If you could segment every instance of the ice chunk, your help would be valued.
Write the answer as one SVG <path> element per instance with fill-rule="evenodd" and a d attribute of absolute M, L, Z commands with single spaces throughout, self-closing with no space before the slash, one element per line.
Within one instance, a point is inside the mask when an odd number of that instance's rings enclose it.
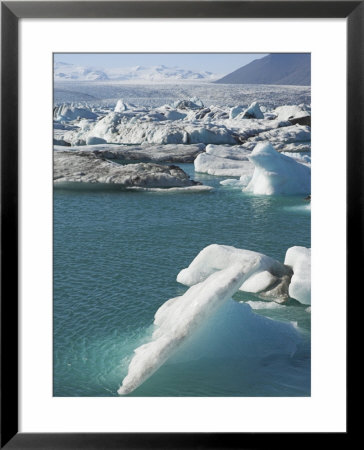
<path fill-rule="evenodd" d="M 104 139 L 92 136 L 88 136 L 86 140 L 86 145 L 93 145 L 106 144 L 106 141 Z"/>
<path fill-rule="evenodd" d="M 294 118 L 306 117 L 306 116 L 310 115 L 310 111 L 308 107 L 304 105 L 285 105 L 276 108 L 275 111 L 279 120 L 285 121 Z"/>
<path fill-rule="evenodd" d="M 309 194 L 311 190 L 311 169 L 287 156 L 281 154 L 276 151 L 269 142 L 263 143 L 257 145 L 249 157 L 250 161 L 255 165 L 254 175 L 245 190 L 254 194 L 269 195 L 290 194 L 288 195 L 301 194 Z"/>
<path fill-rule="evenodd" d="M 163 112 L 164 115 L 167 120 L 175 121 L 178 120 L 183 120 L 186 116 L 186 114 L 175 110 L 165 110 L 167 111 Z"/>
<path fill-rule="evenodd" d="M 123 99 L 119 99 L 116 104 L 115 109 L 114 107 L 114 112 L 124 112 L 129 110 L 135 108 L 135 105 L 129 104 L 123 101 Z"/>
<path fill-rule="evenodd" d="M 186 339 L 191 337 L 196 330 L 225 302 L 236 292 L 244 280 L 245 276 L 245 269 L 249 270 L 249 266 L 243 266 L 239 264 L 234 264 L 225 269 L 211 275 L 204 281 L 190 288 L 183 296 L 171 299 L 162 305 L 156 313 L 154 322 L 155 328 L 151 341 L 137 348 L 129 366 L 128 373 L 118 391 L 120 395 L 128 394 L 138 387 L 158 369 L 181 345 Z"/>
<path fill-rule="evenodd" d="M 294 246 L 287 250 L 285 258 L 285 264 L 293 269 L 293 274 L 289 288 L 289 295 L 301 303 L 311 305 L 311 249 L 299 246 Z"/>
<path fill-rule="evenodd" d="M 227 158 L 233 160 L 248 161 L 248 156 L 251 152 L 242 146 L 237 145 L 233 146 L 228 146 L 210 144 L 206 146 L 206 152 L 210 155 L 216 156 L 222 158 Z"/>
<path fill-rule="evenodd" d="M 249 143 L 257 143 L 263 141 L 269 141 L 277 151 L 311 151 L 310 141 L 311 143 L 311 130 L 310 126 L 296 125 L 281 127 L 263 132 L 249 139 Z"/>
<path fill-rule="evenodd" d="M 242 265 L 247 276 L 244 282 L 240 287 L 240 290 L 250 292 L 258 293 L 265 297 L 273 298 L 279 301 L 285 300 L 288 296 L 288 285 L 292 273 L 290 269 L 274 259 L 261 253 L 243 249 L 239 249 L 231 246 L 212 244 L 204 249 L 197 255 L 188 268 L 181 270 L 177 277 L 177 281 L 187 286 L 191 286 L 204 280 L 213 273 L 228 267 L 233 264 L 238 263 Z"/>
<path fill-rule="evenodd" d="M 181 100 L 174 102 L 173 106 L 177 109 L 199 109 L 203 108 L 203 104 L 199 99 L 195 98 L 192 98 L 188 100 Z"/>
<path fill-rule="evenodd" d="M 247 119 L 255 118 L 256 119 L 264 119 L 264 115 L 261 110 L 258 102 L 253 102 L 244 112 L 243 111 L 242 118 Z"/>
<path fill-rule="evenodd" d="M 86 108 L 76 107 L 72 105 L 64 104 L 60 106 L 55 108 L 54 113 L 54 119 L 57 121 L 72 121 L 78 119 L 78 118 L 95 119 L 97 118 L 97 114 L 93 113 L 93 112 Z"/>
<path fill-rule="evenodd" d="M 226 176 L 230 177 L 233 176 L 240 177 L 244 175 L 252 177 L 254 170 L 254 165 L 249 161 L 244 161 L 234 160 L 226 158 L 222 158 L 206 153 L 200 153 L 194 161 L 195 171 L 203 173 L 207 173 L 211 175 L 222 176 Z"/>
<path fill-rule="evenodd" d="M 242 106 L 236 106 L 232 108 L 231 108 L 229 112 L 229 118 L 232 119 L 236 118 L 239 114 L 243 112 L 244 110 Z"/>

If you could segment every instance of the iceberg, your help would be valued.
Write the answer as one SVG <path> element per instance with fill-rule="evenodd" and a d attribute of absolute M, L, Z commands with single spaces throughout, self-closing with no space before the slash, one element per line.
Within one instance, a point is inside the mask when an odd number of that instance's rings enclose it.
<path fill-rule="evenodd" d="M 124 112 L 132 108 L 132 105 L 130 105 L 126 103 L 121 99 L 119 99 L 116 104 L 115 109 L 114 107 L 114 112 Z"/>
<path fill-rule="evenodd" d="M 177 277 L 178 282 L 188 286 L 192 286 L 203 281 L 208 277 L 215 272 L 226 268 L 233 264 L 237 263 L 241 265 L 246 275 L 244 282 L 239 288 L 239 290 L 258 294 L 265 298 L 271 298 L 279 302 L 285 301 L 288 297 L 288 287 L 292 273 L 291 269 L 278 261 L 264 254 L 244 249 L 240 249 L 230 246 L 216 244 L 212 244 L 204 248 L 194 259 L 188 267 L 180 271 Z"/>
<path fill-rule="evenodd" d="M 238 105 L 239 106 L 232 107 L 229 112 L 229 119 L 233 119 L 235 118 L 244 111 L 244 109 L 243 107 Z"/>
<path fill-rule="evenodd" d="M 280 195 L 309 194 L 311 191 L 311 171 L 310 167 L 300 163 L 289 157 L 278 153 L 269 142 L 258 144 L 249 156 L 249 160 L 253 163 L 255 167 L 253 176 L 247 187 L 243 190 L 260 195 Z"/>
<path fill-rule="evenodd" d="M 91 146 L 89 145 L 93 145 L 106 144 L 106 141 L 104 139 L 92 136 L 88 136 L 86 140 L 86 145 Z"/>
<path fill-rule="evenodd" d="M 292 278 L 289 287 L 289 296 L 303 304 L 310 305 L 311 303 L 311 249 L 299 246 L 294 246 L 287 250 L 284 264 L 292 268 L 293 272 Z"/>
<path fill-rule="evenodd" d="M 264 119 L 264 115 L 261 110 L 258 102 L 254 102 L 243 112 L 241 117 L 244 119 L 253 119 L 251 118 L 258 119 Z"/>
<path fill-rule="evenodd" d="M 137 348 L 128 368 L 128 373 L 118 391 L 118 395 L 125 395 L 131 392 L 139 386 L 166 362 L 166 361 L 180 346 L 188 338 L 207 320 L 215 313 L 217 309 L 235 293 L 244 280 L 245 276 L 245 270 L 250 268 L 239 264 L 234 264 L 227 268 L 212 274 L 206 279 L 187 290 L 183 296 L 170 299 L 159 308 L 155 315 L 154 323 L 155 329 L 152 336 L 151 341 Z"/>
<path fill-rule="evenodd" d="M 278 120 L 284 121 L 292 119 L 296 119 L 306 117 L 306 116 L 310 116 L 310 109 L 305 105 L 284 105 L 276 108 L 274 112 L 277 116 Z"/>
<path fill-rule="evenodd" d="M 72 121 L 80 118 L 91 119 L 95 119 L 99 116 L 88 109 L 64 104 L 54 109 L 54 119 L 57 121 Z"/>

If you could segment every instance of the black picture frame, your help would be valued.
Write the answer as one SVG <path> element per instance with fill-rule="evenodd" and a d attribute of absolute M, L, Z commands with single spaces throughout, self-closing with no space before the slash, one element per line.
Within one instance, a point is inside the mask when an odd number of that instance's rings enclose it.
<path fill-rule="evenodd" d="M 171 448 L 175 449 L 194 448 L 263 448 L 279 442 L 280 446 L 296 445 L 298 437 L 296 433 L 282 435 L 278 433 L 271 434 L 241 433 L 110 433 L 18 433 L 18 270 L 18 182 L 18 50 L 18 20 L 24 18 L 246 18 L 346 18 L 347 22 L 347 230 L 347 304 L 351 295 L 357 291 L 363 272 L 363 262 L 357 259 L 363 254 L 363 200 L 364 94 L 364 1 L 229 1 L 117 1 L 27 2 L 17 1 L 1 2 L 1 225 L 1 431 L 1 449 L 118 449 Z M 350 429 L 348 420 L 347 433 L 335 433 L 336 443 L 346 445 Z M 315 433 L 315 441 L 317 445 L 323 438 L 327 444 L 327 435 Z M 312 436 L 307 432 L 299 437 L 301 446 Z"/>

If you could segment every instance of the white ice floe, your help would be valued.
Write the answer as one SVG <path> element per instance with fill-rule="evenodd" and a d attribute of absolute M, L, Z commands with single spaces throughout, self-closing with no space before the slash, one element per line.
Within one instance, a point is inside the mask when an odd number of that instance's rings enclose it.
<path fill-rule="evenodd" d="M 278 261 L 266 255 L 256 252 L 224 245 L 212 244 L 201 251 L 190 264 L 188 268 L 181 270 L 177 277 L 177 281 L 187 286 L 191 286 L 204 280 L 216 271 L 222 270 L 231 265 L 237 263 L 241 264 L 247 276 L 239 289 L 246 292 L 259 293 L 262 297 L 273 298 L 277 301 L 282 301 L 288 298 L 288 286 L 290 279 L 292 273 L 290 269 Z"/>
<path fill-rule="evenodd" d="M 239 145 L 229 146 L 210 144 L 206 146 L 206 153 L 217 157 L 230 159 L 233 160 L 248 161 L 248 155 L 250 155 L 250 151 L 243 146 Z"/>
<path fill-rule="evenodd" d="M 175 121 L 178 120 L 182 120 L 185 118 L 187 114 L 176 110 L 170 109 L 169 109 L 162 112 L 167 120 Z"/>
<path fill-rule="evenodd" d="M 131 109 L 130 106 L 121 99 L 119 99 L 116 104 L 115 109 L 114 107 L 114 112 L 123 112 L 128 110 Z"/>
<path fill-rule="evenodd" d="M 299 246 L 294 246 L 287 250 L 284 264 L 292 268 L 293 274 L 289 288 L 289 295 L 301 303 L 311 305 L 311 249 Z"/>
<path fill-rule="evenodd" d="M 249 143 L 256 143 L 264 141 L 269 141 L 277 151 L 288 151 L 295 152 L 310 151 L 311 147 L 311 128 L 308 126 L 295 124 L 295 125 L 281 127 L 262 132 L 248 140 Z"/>
<path fill-rule="evenodd" d="M 245 277 L 245 268 L 240 264 L 234 264 L 225 269 L 212 274 L 202 282 L 190 288 L 183 296 L 171 299 L 162 305 L 156 313 L 154 322 L 155 328 L 151 341 L 137 348 L 134 352 L 134 356 L 130 363 L 127 375 L 118 391 L 120 395 L 128 394 L 139 386 L 148 378 L 179 348 L 186 338 L 190 337 L 211 315 L 238 290 Z"/>
<path fill-rule="evenodd" d="M 166 117 L 160 113 L 149 114 L 144 117 L 127 117 L 122 113 L 117 113 L 113 112 L 104 117 L 95 124 L 88 133 L 89 136 L 93 136 L 101 138 L 111 143 L 138 144 L 145 142 L 152 144 L 195 144 L 200 143 L 209 144 L 213 143 L 220 144 L 236 144 L 236 139 L 231 131 L 221 124 L 202 124 L 191 122 L 184 123 L 182 120 L 166 120 Z M 85 138 L 82 133 L 77 134 L 73 131 L 71 138 Z"/>
<path fill-rule="evenodd" d="M 195 170 L 197 172 L 206 173 L 212 175 L 229 177 L 234 176 L 239 177 L 244 176 L 242 175 L 252 177 L 254 170 L 254 166 L 250 161 L 246 160 L 235 160 L 227 158 L 223 158 L 212 155 L 208 153 L 202 153 L 197 156 L 194 162 Z"/>
<path fill-rule="evenodd" d="M 98 137 L 90 136 L 86 138 L 86 145 L 90 146 L 91 145 L 95 145 L 106 144 L 106 141 L 103 139 Z"/>
<path fill-rule="evenodd" d="M 261 110 L 258 102 L 254 102 L 241 114 L 241 118 L 246 119 L 253 119 L 251 118 L 258 119 L 264 119 L 264 115 Z"/>
<path fill-rule="evenodd" d="M 82 108 L 71 105 L 64 104 L 55 108 L 54 113 L 54 119 L 57 121 L 71 121 L 84 118 L 87 119 L 96 119 L 97 115 L 90 110 L 86 108 Z"/>
<path fill-rule="evenodd" d="M 275 195 L 286 194 L 290 195 L 299 194 L 309 194 L 311 190 L 311 169 L 287 156 L 281 154 L 276 151 L 269 142 L 258 144 L 248 158 L 255 166 L 253 177 L 245 190 L 254 194 L 263 195 Z"/>
<path fill-rule="evenodd" d="M 304 117 L 310 115 L 310 109 L 308 106 L 304 105 L 284 105 L 276 108 L 274 112 L 277 114 L 278 120 L 286 121 L 286 120 Z"/>

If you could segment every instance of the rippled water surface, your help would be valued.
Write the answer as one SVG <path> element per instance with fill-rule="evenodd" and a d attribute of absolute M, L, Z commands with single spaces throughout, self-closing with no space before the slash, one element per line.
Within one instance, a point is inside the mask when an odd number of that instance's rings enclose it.
<path fill-rule="evenodd" d="M 258 251 L 283 261 L 287 248 L 295 245 L 310 246 L 310 211 L 301 197 L 272 197 L 254 196 L 220 185 L 221 178 L 194 173 L 193 166 L 181 164 L 182 168 L 191 174 L 194 179 L 216 188 L 208 193 L 175 193 L 137 192 L 113 190 L 54 190 L 54 396 L 114 396 L 126 373 L 134 348 L 144 342 L 150 332 L 155 311 L 168 299 L 183 294 L 187 288 L 175 282 L 178 271 L 188 266 L 197 253 L 209 244 L 218 243 Z M 289 396 L 310 394 L 310 313 L 302 306 L 293 301 L 287 306 L 275 307 L 252 295 L 239 292 L 234 297 L 235 301 L 253 303 L 252 313 L 266 316 L 278 321 L 290 322 L 298 329 L 302 339 L 295 353 L 289 356 L 276 356 L 266 357 L 247 354 L 239 358 L 222 354 L 185 360 L 172 359 L 130 395 L 149 396 Z M 253 330 L 249 338 L 255 340 Z"/>

